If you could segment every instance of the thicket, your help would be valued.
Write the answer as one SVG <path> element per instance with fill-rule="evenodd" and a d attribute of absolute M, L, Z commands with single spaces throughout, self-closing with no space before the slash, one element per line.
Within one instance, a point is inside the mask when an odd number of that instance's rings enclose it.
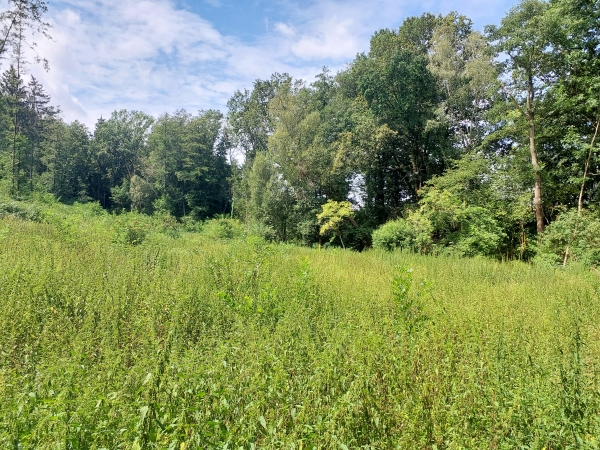
<path fill-rule="evenodd" d="M 244 236 L 230 219 L 209 222 L 198 232 L 169 232 L 168 221 L 130 213 L 115 216 L 89 205 L 62 206 L 38 204 L 41 220 L 32 223 L 11 215 L 0 221 L 0 448 L 48 449 L 155 448 L 471 448 L 594 449 L 600 437 L 598 314 L 600 277 L 589 270 L 557 270 L 541 266 L 442 256 L 435 258 L 402 252 L 322 250 L 268 243 L 255 236 Z"/>

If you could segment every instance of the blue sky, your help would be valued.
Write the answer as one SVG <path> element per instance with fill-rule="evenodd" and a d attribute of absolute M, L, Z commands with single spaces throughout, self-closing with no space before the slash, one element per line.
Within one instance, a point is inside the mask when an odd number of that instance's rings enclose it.
<path fill-rule="evenodd" d="M 60 106 L 67 121 L 80 120 L 91 127 L 102 114 L 105 118 L 115 109 L 137 109 L 153 115 L 184 108 L 191 112 L 213 108 L 226 112 L 226 102 L 236 89 L 250 88 L 255 78 L 267 78 L 274 72 L 286 72 L 310 82 L 325 64 L 334 71 L 341 69 L 359 52 L 368 50 L 370 36 L 380 28 L 397 28 L 406 17 L 428 12 L 444 14 L 454 10 L 473 19 L 477 28 L 499 21 L 515 2 L 510 0 L 464 1 L 431 0 L 415 3 L 408 0 L 272 0 L 50 0 L 48 18 L 52 25 L 52 42 L 37 38 L 39 53 L 50 61 L 51 71 L 47 73 L 33 65 L 30 71 L 43 82 L 54 103 Z"/>

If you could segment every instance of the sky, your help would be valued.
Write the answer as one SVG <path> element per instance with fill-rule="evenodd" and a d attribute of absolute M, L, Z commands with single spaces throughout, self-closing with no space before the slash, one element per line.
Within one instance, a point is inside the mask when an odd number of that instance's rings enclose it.
<path fill-rule="evenodd" d="M 46 18 L 52 25 L 50 41 L 39 35 L 34 37 L 37 54 L 49 60 L 50 70 L 46 73 L 40 65 L 30 64 L 29 72 L 40 80 L 52 98 L 52 104 L 60 106 L 65 121 L 79 120 L 92 128 L 100 116 L 109 117 L 112 111 L 121 109 L 138 110 L 155 116 L 183 108 L 193 113 L 199 110 L 217 109 L 225 113 L 227 101 L 236 90 L 251 88 L 254 80 L 269 78 L 273 72 L 287 73 L 310 83 L 325 65 L 335 73 L 345 67 L 358 53 L 368 51 L 370 36 L 381 28 L 397 29 L 405 18 L 428 12 L 445 14 L 454 10 L 471 18 L 478 30 L 489 24 L 497 24 L 515 2 L 511 0 L 464 0 L 460 2 L 445 0 L 427 0 L 415 3 L 409 0 L 80 0 L 49 0 Z M 6 6 L 6 0 L 0 0 L 0 5 Z"/>

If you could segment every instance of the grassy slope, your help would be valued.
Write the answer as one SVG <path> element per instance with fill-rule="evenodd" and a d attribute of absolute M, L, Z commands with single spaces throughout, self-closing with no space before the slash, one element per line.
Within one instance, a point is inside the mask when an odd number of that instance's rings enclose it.
<path fill-rule="evenodd" d="M 257 240 L 217 241 L 186 233 L 177 239 L 150 235 L 142 246 L 130 247 L 113 243 L 111 218 L 83 216 L 75 220 L 50 220 L 54 225 L 3 219 L 0 226 L 0 448 L 224 448 L 381 448 L 441 448 L 594 448 L 600 436 L 598 369 L 600 364 L 599 277 L 588 273 L 566 273 L 478 259 L 431 258 L 397 253 L 322 251 L 286 246 L 269 246 Z M 411 282 L 404 268 L 413 268 Z"/>

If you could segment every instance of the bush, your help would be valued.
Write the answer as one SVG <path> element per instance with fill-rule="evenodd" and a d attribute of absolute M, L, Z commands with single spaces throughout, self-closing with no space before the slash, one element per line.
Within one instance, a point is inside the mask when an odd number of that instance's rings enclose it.
<path fill-rule="evenodd" d="M 98 202 L 84 202 L 86 203 L 75 202 L 73 205 L 73 210 L 83 217 L 88 219 L 105 215 L 107 215 L 107 213 Z"/>
<path fill-rule="evenodd" d="M 428 224 L 431 249 L 434 253 L 451 253 L 461 256 L 495 256 L 500 254 L 499 249 L 506 236 L 498 221 L 488 209 L 482 207 L 468 205 L 460 200 L 457 196 L 446 190 L 429 189 L 421 201 L 419 210 L 411 214 L 409 220 L 415 223 L 421 223 Z M 419 240 L 424 242 L 427 234 L 427 225 L 418 234 Z"/>
<path fill-rule="evenodd" d="M 36 221 L 41 221 L 43 215 L 39 208 L 34 205 L 30 204 L 26 204 L 15 201 L 8 201 L 0 203 L 0 218 L 9 217 L 15 217 L 24 220 Z"/>
<path fill-rule="evenodd" d="M 160 213 L 153 216 L 153 217 L 157 225 L 156 226 L 159 232 L 163 234 L 172 238 L 180 238 L 182 225 L 178 222 L 177 218 L 167 213 Z"/>
<path fill-rule="evenodd" d="M 207 221 L 204 226 L 202 232 L 207 237 L 213 239 L 239 239 L 245 237 L 245 231 L 243 226 L 239 220 L 223 217 L 218 218 Z"/>
<path fill-rule="evenodd" d="M 454 235 L 456 248 L 461 256 L 493 256 L 498 254 L 498 250 L 502 241 L 506 236 L 496 221 L 486 209 L 479 207 L 466 207 L 458 216 L 458 220 L 460 225 L 459 229 Z"/>
<path fill-rule="evenodd" d="M 183 231 L 195 233 L 200 233 L 202 230 L 202 222 L 196 220 L 190 216 L 185 216 L 180 218 L 181 224 Z"/>
<path fill-rule="evenodd" d="M 277 235 L 275 231 L 272 226 L 266 224 L 259 221 L 251 221 L 246 225 L 248 233 L 251 235 L 260 237 L 267 241 L 272 242 L 276 241 Z"/>
<path fill-rule="evenodd" d="M 576 210 L 569 210 L 560 215 L 557 220 L 548 226 L 541 238 L 538 254 L 535 262 L 553 265 L 576 262 L 589 266 L 600 266 L 600 219 L 587 211 L 580 216 Z"/>
<path fill-rule="evenodd" d="M 122 244 L 129 246 L 136 246 L 142 244 L 150 232 L 152 228 L 151 218 L 142 214 L 134 213 L 126 213 L 115 217 L 114 225 L 116 229 L 116 242 Z"/>
<path fill-rule="evenodd" d="M 387 250 L 402 249 L 410 249 L 424 253 L 450 253 L 462 256 L 494 256 L 498 254 L 502 241 L 506 236 L 498 222 L 487 209 L 475 206 L 468 206 L 458 201 L 456 197 L 447 191 L 441 192 L 430 190 L 422 200 L 419 209 L 409 214 L 407 219 L 398 219 L 385 224 L 373 233 L 373 247 Z"/>
<path fill-rule="evenodd" d="M 415 231 L 410 223 L 404 219 L 398 219 L 386 223 L 374 231 L 372 235 L 373 247 L 390 251 L 397 249 L 412 249 L 415 245 Z"/>

